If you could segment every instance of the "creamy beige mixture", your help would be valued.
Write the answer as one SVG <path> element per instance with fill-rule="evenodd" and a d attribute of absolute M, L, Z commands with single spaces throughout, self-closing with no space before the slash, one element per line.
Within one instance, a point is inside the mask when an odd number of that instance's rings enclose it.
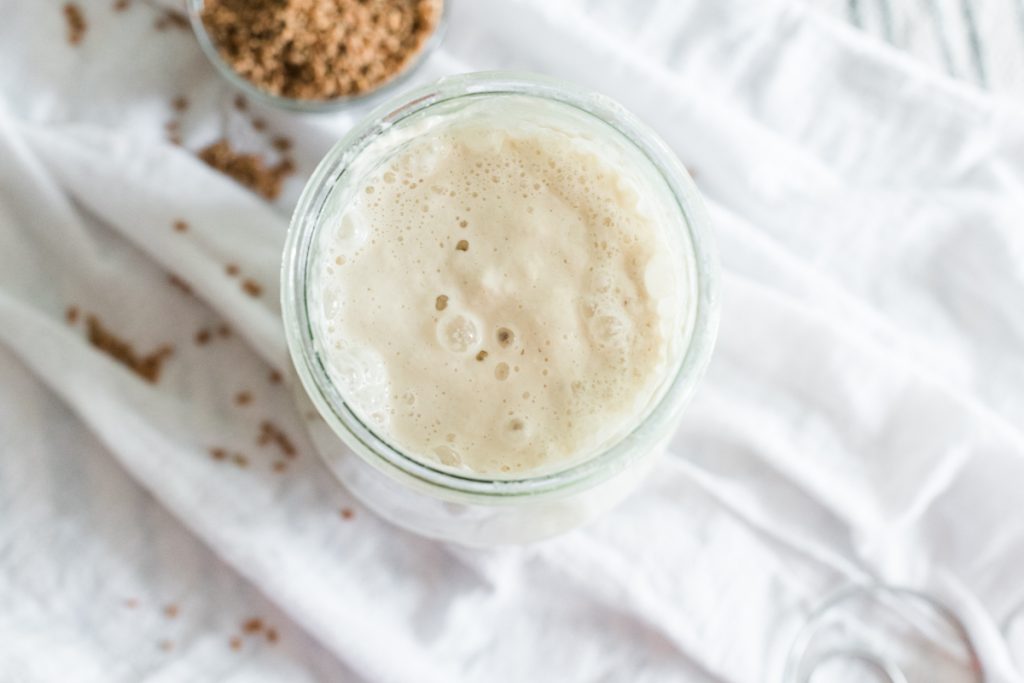
<path fill-rule="evenodd" d="M 599 122 L 571 109 L 523 95 L 480 101 L 418 123 L 376 163 L 333 224 L 324 227 L 314 268 L 322 313 L 314 319 L 331 374 L 349 403 L 379 434 L 413 457 L 496 478 L 538 473 L 579 461 L 628 432 L 651 404 L 673 361 L 685 295 L 684 278 L 674 271 L 667 231 L 679 229 L 663 197 L 652 188 L 650 169 Z"/>

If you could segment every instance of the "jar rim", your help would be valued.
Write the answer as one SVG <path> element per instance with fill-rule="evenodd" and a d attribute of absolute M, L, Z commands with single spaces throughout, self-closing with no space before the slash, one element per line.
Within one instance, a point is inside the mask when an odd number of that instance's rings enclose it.
<path fill-rule="evenodd" d="M 285 245 L 282 273 L 281 302 L 289 351 L 303 387 L 323 419 L 358 456 L 386 474 L 413 484 L 483 501 L 577 490 L 598 484 L 624 468 L 638 453 L 638 444 L 651 448 L 674 427 L 708 364 L 718 329 L 718 259 L 705 209 L 690 175 L 660 137 L 613 99 L 573 84 L 536 74 L 491 71 L 450 76 L 402 94 L 380 105 L 332 147 L 307 182 L 294 212 Z M 629 433 L 585 460 L 561 470 L 516 478 L 485 478 L 466 476 L 430 465 L 395 448 L 360 419 L 333 384 L 316 350 L 306 294 L 311 252 L 326 201 L 348 167 L 371 140 L 405 118 L 430 107 L 470 95 L 527 95 L 573 106 L 611 126 L 646 157 L 663 178 L 681 213 L 693 260 L 695 288 L 690 332 L 676 369 L 661 397 Z"/>

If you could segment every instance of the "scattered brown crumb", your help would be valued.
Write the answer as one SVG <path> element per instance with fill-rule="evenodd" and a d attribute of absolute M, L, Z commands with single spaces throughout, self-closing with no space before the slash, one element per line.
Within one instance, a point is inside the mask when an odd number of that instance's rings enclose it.
<path fill-rule="evenodd" d="M 218 336 L 222 338 L 226 338 L 231 336 L 232 331 L 229 325 L 223 323 L 218 326 L 217 331 Z"/>
<path fill-rule="evenodd" d="M 276 473 L 281 473 L 285 471 L 287 467 L 287 462 L 279 460 L 274 462 L 272 466 L 272 470 Z"/>
<path fill-rule="evenodd" d="M 159 641 L 158 646 L 161 651 L 168 652 L 172 651 L 174 648 L 174 642 L 167 639 Z"/>
<path fill-rule="evenodd" d="M 212 339 L 212 335 L 209 329 L 203 328 L 198 331 L 195 335 L 195 343 L 201 346 L 206 345 Z"/>
<path fill-rule="evenodd" d="M 250 618 L 242 624 L 242 631 L 246 634 L 253 634 L 261 632 L 264 628 L 264 625 L 261 619 L 257 618 Z"/>
<path fill-rule="evenodd" d="M 234 400 L 237 405 L 242 406 L 249 405 L 252 401 L 252 396 L 250 392 L 246 391 L 239 391 L 235 396 Z"/>
<path fill-rule="evenodd" d="M 267 92 L 297 99 L 323 100 L 366 92 L 390 80 L 404 69 L 420 51 L 436 27 L 441 13 L 441 0 L 335 0 L 331 2 L 311 2 L 307 0 L 207 0 L 202 13 L 203 22 L 221 55 L 239 74 Z"/>
<path fill-rule="evenodd" d="M 246 111 L 248 107 L 248 103 L 244 95 L 238 94 L 234 100 L 234 104 L 235 108 L 239 111 Z"/>
<path fill-rule="evenodd" d="M 258 444 L 262 446 L 272 443 L 276 443 L 287 459 L 292 459 L 297 456 L 297 452 L 292 442 L 281 430 L 268 420 L 264 420 L 260 425 L 261 431 L 258 440 Z"/>
<path fill-rule="evenodd" d="M 446 309 L 449 297 L 445 295 L 440 295 L 436 298 L 435 305 L 435 310 L 441 311 Z"/>
<path fill-rule="evenodd" d="M 77 322 L 79 315 L 79 309 L 75 306 L 68 306 L 65 312 L 65 317 L 68 324 L 74 324 Z"/>
<path fill-rule="evenodd" d="M 239 271 L 239 267 L 234 263 L 230 263 L 225 266 L 225 271 L 227 275 L 233 277 L 238 275 Z"/>
<path fill-rule="evenodd" d="M 236 636 L 232 636 L 229 641 L 229 645 L 231 649 L 236 651 L 240 650 L 242 646 L 242 639 Z"/>
<path fill-rule="evenodd" d="M 179 607 L 175 604 L 170 604 L 165 606 L 163 612 L 166 617 L 172 619 L 177 617 L 179 613 Z"/>
<path fill-rule="evenodd" d="M 165 123 L 165 129 L 169 132 L 173 132 L 177 131 L 180 127 L 180 122 L 177 120 L 172 120 Z"/>
<path fill-rule="evenodd" d="M 225 449 L 216 447 L 210 449 L 209 452 L 211 456 L 214 460 L 222 461 L 227 458 L 227 452 Z"/>
<path fill-rule="evenodd" d="M 183 112 L 187 110 L 189 106 L 189 102 L 187 98 L 183 95 L 179 95 L 172 100 L 172 107 L 175 111 L 179 112 Z"/>
<path fill-rule="evenodd" d="M 268 380 L 273 384 L 280 384 L 283 379 L 281 372 L 273 368 L 268 375 Z"/>
<path fill-rule="evenodd" d="M 350 520 L 354 518 L 354 512 L 351 508 L 345 507 L 340 509 L 340 516 L 346 520 Z"/>
<path fill-rule="evenodd" d="M 482 350 L 477 353 L 476 358 L 477 361 L 482 361 L 486 359 L 488 355 L 488 353 L 486 350 Z"/>
<path fill-rule="evenodd" d="M 173 145 L 177 146 L 181 146 L 183 141 L 179 134 L 173 134 L 168 137 L 168 141 Z"/>
<path fill-rule="evenodd" d="M 168 278 L 170 284 L 180 290 L 184 293 L 190 295 L 194 293 L 190 285 L 179 277 L 171 273 Z"/>
<path fill-rule="evenodd" d="M 234 453 L 231 458 L 232 462 L 240 467 L 244 468 L 248 466 L 250 460 L 244 454 L 238 453 Z"/>
<path fill-rule="evenodd" d="M 154 24 L 157 31 L 162 31 L 168 28 L 175 28 L 185 30 L 190 29 L 190 24 L 187 15 L 179 11 L 173 10 L 165 10 Z"/>
<path fill-rule="evenodd" d="M 189 227 L 186 221 L 178 219 L 173 224 L 173 229 L 177 232 L 182 233 L 187 231 Z"/>
<path fill-rule="evenodd" d="M 139 603 L 137 599 L 133 598 L 128 598 L 123 601 L 124 606 L 129 609 L 134 609 L 138 607 Z"/>
<path fill-rule="evenodd" d="M 272 140 L 272 144 L 275 149 L 280 152 L 288 152 L 292 147 L 292 142 L 289 138 L 282 136 L 277 136 Z"/>
<path fill-rule="evenodd" d="M 129 343 L 118 337 L 102 325 L 98 318 L 94 314 L 86 317 L 88 339 L 93 346 L 106 353 L 150 383 L 156 383 L 159 379 L 162 367 L 164 361 L 173 354 L 173 348 L 167 345 L 162 346 L 151 353 L 141 357 Z"/>
<path fill-rule="evenodd" d="M 260 155 L 235 152 L 226 140 L 221 139 L 200 150 L 199 157 L 206 164 L 230 177 L 268 200 L 272 200 L 279 196 L 284 179 L 294 171 L 294 165 L 289 159 L 282 160 L 273 166 L 268 166 Z"/>
<path fill-rule="evenodd" d="M 64 15 L 67 25 L 67 40 L 70 45 L 78 45 L 82 40 L 86 31 L 87 25 L 82 10 L 76 3 L 69 2 L 64 5 L 63 10 Z"/>
<path fill-rule="evenodd" d="M 248 294 L 253 297 L 259 297 L 262 292 L 262 287 L 256 282 L 250 279 L 245 279 L 242 284 L 242 289 Z"/>
<path fill-rule="evenodd" d="M 268 643 L 273 644 L 279 641 L 279 637 L 278 632 L 272 628 L 268 628 L 266 631 L 266 639 Z"/>
<path fill-rule="evenodd" d="M 120 12 L 124 11 L 130 7 L 131 0 L 116 0 L 113 4 L 113 8 L 115 12 Z"/>
<path fill-rule="evenodd" d="M 264 119 L 260 118 L 254 118 L 252 121 L 252 125 L 254 130 L 262 132 L 267 129 L 267 123 Z"/>
<path fill-rule="evenodd" d="M 458 241 L 456 245 L 456 250 L 463 251 L 463 252 L 468 251 L 469 245 L 468 241 L 463 239 Z"/>

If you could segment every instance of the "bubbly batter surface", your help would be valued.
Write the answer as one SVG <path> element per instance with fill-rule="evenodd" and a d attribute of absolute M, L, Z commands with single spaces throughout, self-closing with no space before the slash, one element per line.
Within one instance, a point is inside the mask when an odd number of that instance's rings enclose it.
<path fill-rule="evenodd" d="M 522 95 L 468 103 L 459 110 L 420 122 L 412 132 L 395 132 L 389 151 L 373 165 L 333 221 L 322 229 L 313 273 L 321 314 L 313 318 L 331 376 L 355 411 L 384 438 L 413 457 L 486 476 L 507 477 L 557 469 L 584 458 L 628 432 L 649 407 L 672 362 L 686 292 L 672 260 L 665 231 L 675 230 L 663 197 L 651 187 L 649 172 L 602 123 L 567 107 Z"/>

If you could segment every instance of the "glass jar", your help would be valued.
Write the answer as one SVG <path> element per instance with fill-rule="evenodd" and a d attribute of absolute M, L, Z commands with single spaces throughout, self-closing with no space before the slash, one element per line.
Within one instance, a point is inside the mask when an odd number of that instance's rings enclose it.
<path fill-rule="evenodd" d="M 378 108 L 333 147 L 310 178 L 294 213 L 285 248 L 282 275 L 282 307 L 289 349 L 300 383 L 295 384 L 312 439 L 332 472 L 366 505 L 391 522 L 426 536 L 477 546 L 527 542 L 549 537 L 582 524 L 616 504 L 640 483 L 670 437 L 687 402 L 709 361 L 718 326 L 717 260 L 705 211 L 694 184 L 680 162 L 657 136 L 613 100 L 574 85 L 535 75 L 491 72 L 453 76 L 395 98 Z M 319 356 L 310 315 L 310 283 L 319 230 L 336 218 L 341 188 L 359 186 L 363 164 L 354 164 L 361 152 L 386 132 L 429 112 L 446 112 L 462 98 L 478 98 L 525 95 L 565 104 L 602 122 L 609 136 L 618 136 L 645 157 L 678 205 L 680 221 L 670 238 L 678 241 L 679 269 L 689 286 L 678 363 L 669 366 L 660 389 L 660 397 L 626 436 L 587 460 L 552 473 L 496 480 L 450 471 L 404 454 L 361 420 L 329 377 L 325 363 Z"/>

